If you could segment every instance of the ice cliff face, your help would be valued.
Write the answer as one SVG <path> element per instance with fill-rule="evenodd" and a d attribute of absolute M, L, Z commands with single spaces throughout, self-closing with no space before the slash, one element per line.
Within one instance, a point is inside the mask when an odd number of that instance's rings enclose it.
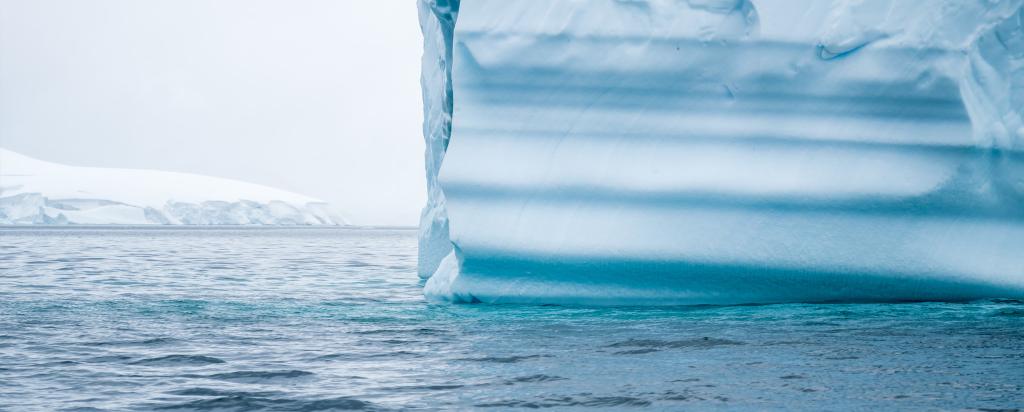
<path fill-rule="evenodd" d="M 0 224 L 177 224 L 202 225 L 347 225 L 344 217 L 330 205 L 316 199 L 264 186 L 230 180 L 190 174 L 158 171 L 67 166 L 38 160 L 8 150 L 0 149 Z"/>
<path fill-rule="evenodd" d="M 425 41 L 423 80 L 430 200 L 424 212 L 420 271 L 428 277 L 427 296 L 452 301 L 658 304 L 955 299 L 1024 295 L 1024 14 L 1020 0 L 836 0 L 597 0 L 591 1 L 467 0 L 460 2 L 419 1 Z"/>
<path fill-rule="evenodd" d="M 454 26 L 458 14 L 459 0 L 419 1 L 419 17 L 424 37 L 424 49 L 421 80 L 423 91 L 424 119 L 423 130 L 427 148 L 425 161 L 427 172 L 428 202 L 421 215 L 420 225 L 418 271 L 420 277 L 426 278 L 432 275 L 444 257 L 452 251 L 444 196 L 437 179 L 439 170 L 451 135 L 452 113 L 451 67 Z"/>

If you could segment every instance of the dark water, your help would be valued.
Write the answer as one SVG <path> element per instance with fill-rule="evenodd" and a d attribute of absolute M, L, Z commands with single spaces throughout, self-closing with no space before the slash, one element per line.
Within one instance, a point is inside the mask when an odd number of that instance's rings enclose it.
<path fill-rule="evenodd" d="M 786 409 L 832 410 L 881 409 L 990 410 L 1024 408 L 1024 304 L 1014 301 L 880 305 L 795 305 L 656 308 L 543 307 L 427 304 L 415 273 L 415 232 L 401 230 L 272 229 L 0 228 L 0 410 L 341 410 L 513 408 Z"/>

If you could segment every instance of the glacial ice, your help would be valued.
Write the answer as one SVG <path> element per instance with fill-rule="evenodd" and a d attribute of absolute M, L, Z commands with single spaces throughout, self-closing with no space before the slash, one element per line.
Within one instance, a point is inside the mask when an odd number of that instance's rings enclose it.
<path fill-rule="evenodd" d="M 444 195 L 439 185 L 437 178 L 451 132 L 452 97 L 451 86 L 452 36 L 458 9 L 458 0 L 438 0 L 429 2 L 419 1 L 419 17 L 424 35 L 424 53 L 422 59 L 421 83 L 423 87 L 423 97 L 424 115 L 423 132 L 427 148 L 425 162 L 427 173 L 428 201 L 421 214 L 418 248 L 418 272 L 420 277 L 426 278 L 433 274 L 443 258 L 452 251 Z"/>
<path fill-rule="evenodd" d="M 420 271 L 428 298 L 453 301 L 621 304 L 709 304 L 844 301 L 957 300 L 991 297 L 1024 297 L 1024 11 L 1021 0 L 599 0 L 587 1 L 473 0 L 419 0 L 424 39 L 423 88 L 429 200 L 422 217 Z"/>
<path fill-rule="evenodd" d="M 341 213 L 323 201 L 289 192 L 255 184 L 191 174 L 160 171 L 67 166 L 39 160 L 0 148 L 0 224 L 116 224 L 139 225 L 145 224 L 236 225 L 344 225 L 348 222 Z"/>

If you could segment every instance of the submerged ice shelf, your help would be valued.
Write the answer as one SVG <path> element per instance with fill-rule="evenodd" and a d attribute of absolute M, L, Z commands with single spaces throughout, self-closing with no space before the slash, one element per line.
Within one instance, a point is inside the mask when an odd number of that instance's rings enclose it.
<path fill-rule="evenodd" d="M 321 200 L 265 186 L 232 180 L 198 175 L 163 171 L 70 166 L 42 161 L 0 148 L 0 224 L 111 224 L 144 225 L 151 224 L 174 225 L 343 225 L 348 223 L 340 212 Z"/>
<path fill-rule="evenodd" d="M 429 297 L 453 301 L 665 304 L 824 301 L 954 300 L 998 296 L 1024 297 L 1024 16 L 1021 1 L 795 1 L 763 0 L 534 2 L 525 0 L 420 0 L 420 17 L 425 40 L 423 79 L 430 199 L 422 219 L 420 270 Z"/>

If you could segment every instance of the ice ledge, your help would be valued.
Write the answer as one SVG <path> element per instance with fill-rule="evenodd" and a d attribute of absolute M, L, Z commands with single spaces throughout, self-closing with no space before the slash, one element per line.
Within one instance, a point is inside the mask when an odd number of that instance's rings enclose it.
<path fill-rule="evenodd" d="M 11 225 L 73 225 L 77 224 L 98 225 L 253 225 L 298 226 L 325 225 L 330 226 L 348 225 L 347 221 L 326 203 L 318 202 L 296 205 L 280 201 L 259 202 L 244 200 L 230 202 L 213 200 L 196 203 L 169 201 L 162 207 L 139 206 L 103 199 L 51 199 L 39 193 L 22 193 L 17 195 L 0 198 L 0 224 Z"/>

